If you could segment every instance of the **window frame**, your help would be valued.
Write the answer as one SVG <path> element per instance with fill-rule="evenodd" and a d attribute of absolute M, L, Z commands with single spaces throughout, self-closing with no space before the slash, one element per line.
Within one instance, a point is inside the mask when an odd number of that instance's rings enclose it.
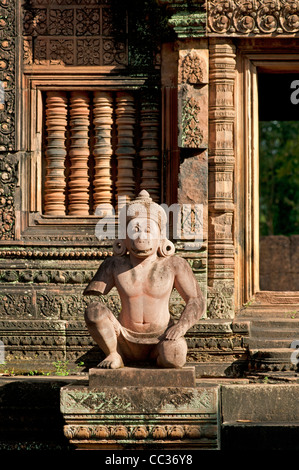
<path fill-rule="evenodd" d="M 47 215 L 43 214 L 42 201 L 42 145 L 43 119 L 43 110 L 42 93 L 48 91 L 74 91 L 78 90 L 95 91 L 137 91 L 145 87 L 148 79 L 146 76 L 133 77 L 121 74 L 119 68 L 111 67 L 94 67 L 81 69 L 69 67 L 64 70 L 54 67 L 44 67 L 39 66 L 38 70 L 33 67 L 23 72 L 23 82 L 22 107 L 21 120 L 24 124 L 21 136 L 21 147 L 27 150 L 22 153 L 20 164 L 20 201 L 19 222 L 17 226 L 17 238 L 26 241 L 33 238 L 50 238 L 55 241 L 69 238 L 73 242 L 75 237 L 85 244 L 90 242 L 93 238 L 96 224 L 100 216 L 92 215 L 84 217 L 68 215 L 62 216 Z"/>

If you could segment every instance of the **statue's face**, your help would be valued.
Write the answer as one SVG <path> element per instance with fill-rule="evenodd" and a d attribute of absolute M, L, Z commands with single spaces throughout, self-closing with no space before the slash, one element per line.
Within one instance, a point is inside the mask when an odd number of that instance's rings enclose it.
<path fill-rule="evenodd" d="M 160 240 L 160 230 L 158 224 L 152 220 L 147 218 L 137 217 L 130 221 L 127 227 L 127 231 L 126 246 L 130 253 L 139 258 L 145 258 L 157 252 L 159 246 Z"/>

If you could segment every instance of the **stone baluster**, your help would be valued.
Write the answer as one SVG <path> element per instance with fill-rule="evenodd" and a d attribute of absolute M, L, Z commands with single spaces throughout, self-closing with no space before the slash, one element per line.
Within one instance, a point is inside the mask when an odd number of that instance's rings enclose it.
<path fill-rule="evenodd" d="M 89 148 L 89 96 L 88 92 L 71 92 L 70 101 L 70 127 L 71 131 L 70 138 L 70 148 L 69 152 L 70 162 L 70 174 L 68 187 L 69 191 L 68 196 L 69 201 L 68 214 L 79 216 L 89 216 L 89 184 L 88 163 L 90 151 Z"/>
<path fill-rule="evenodd" d="M 116 148 L 117 162 L 117 179 L 116 183 L 117 193 L 117 198 L 121 197 L 130 200 L 135 196 L 135 186 L 134 165 L 135 153 L 134 138 L 135 114 L 134 97 L 130 94 L 126 92 L 118 92 L 116 100 L 116 114 L 117 136 L 117 144 Z"/>
<path fill-rule="evenodd" d="M 94 95 L 93 121 L 95 132 L 95 140 L 93 153 L 94 157 L 94 212 L 99 204 L 111 204 L 112 200 L 111 160 L 113 152 L 112 143 L 113 109 L 113 100 L 112 93 L 108 92 L 95 92 Z"/>
<path fill-rule="evenodd" d="M 141 183 L 140 188 L 148 191 L 155 202 L 160 202 L 160 161 L 159 138 L 159 111 L 158 104 L 151 100 L 152 101 L 142 103 L 140 124 L 141 130 L 141 149 L 139 154 L 141 159 Z"/>
<path fill-rule="evenodd" d="M 66 180 L 65 175 L 66 141 L 67 113 L 67 96 L 65 92 L 52 91 L 47 93 L 46 102 L 46 120 L 47 136 L 46 159 L 45 191 L 44 202 L 44 211 L 45 215 L 54 215 L 58 216 L 65 215 L 66 210 L 65 203 Z"/>

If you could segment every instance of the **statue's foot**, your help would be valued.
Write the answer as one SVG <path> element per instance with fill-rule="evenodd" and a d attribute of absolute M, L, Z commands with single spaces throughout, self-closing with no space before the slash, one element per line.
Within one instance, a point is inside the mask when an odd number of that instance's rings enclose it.
<path fill-rule="evenodd" d="M 121 356 L 116 352 L 108 355 L 103 361 L 99 363 L 97 367 L 100 368 L 115 369 L 119 368 L 124 367 L 124 364 Z"/>

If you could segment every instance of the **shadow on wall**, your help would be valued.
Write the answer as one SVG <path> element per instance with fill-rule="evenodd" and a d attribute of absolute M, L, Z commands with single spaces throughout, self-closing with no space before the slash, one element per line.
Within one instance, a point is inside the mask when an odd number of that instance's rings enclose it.
<path fill-rule="evenodd" d="M 62 378 L 62 380 L 46 378 L 1 378 L 0 385 L 0 451 L 7 450 L 71 450 L 68 442 L 63 433 L 63 429 L 64 423 L 62 414 L 60 412 L 60 389 L 70 382 Z"/>

